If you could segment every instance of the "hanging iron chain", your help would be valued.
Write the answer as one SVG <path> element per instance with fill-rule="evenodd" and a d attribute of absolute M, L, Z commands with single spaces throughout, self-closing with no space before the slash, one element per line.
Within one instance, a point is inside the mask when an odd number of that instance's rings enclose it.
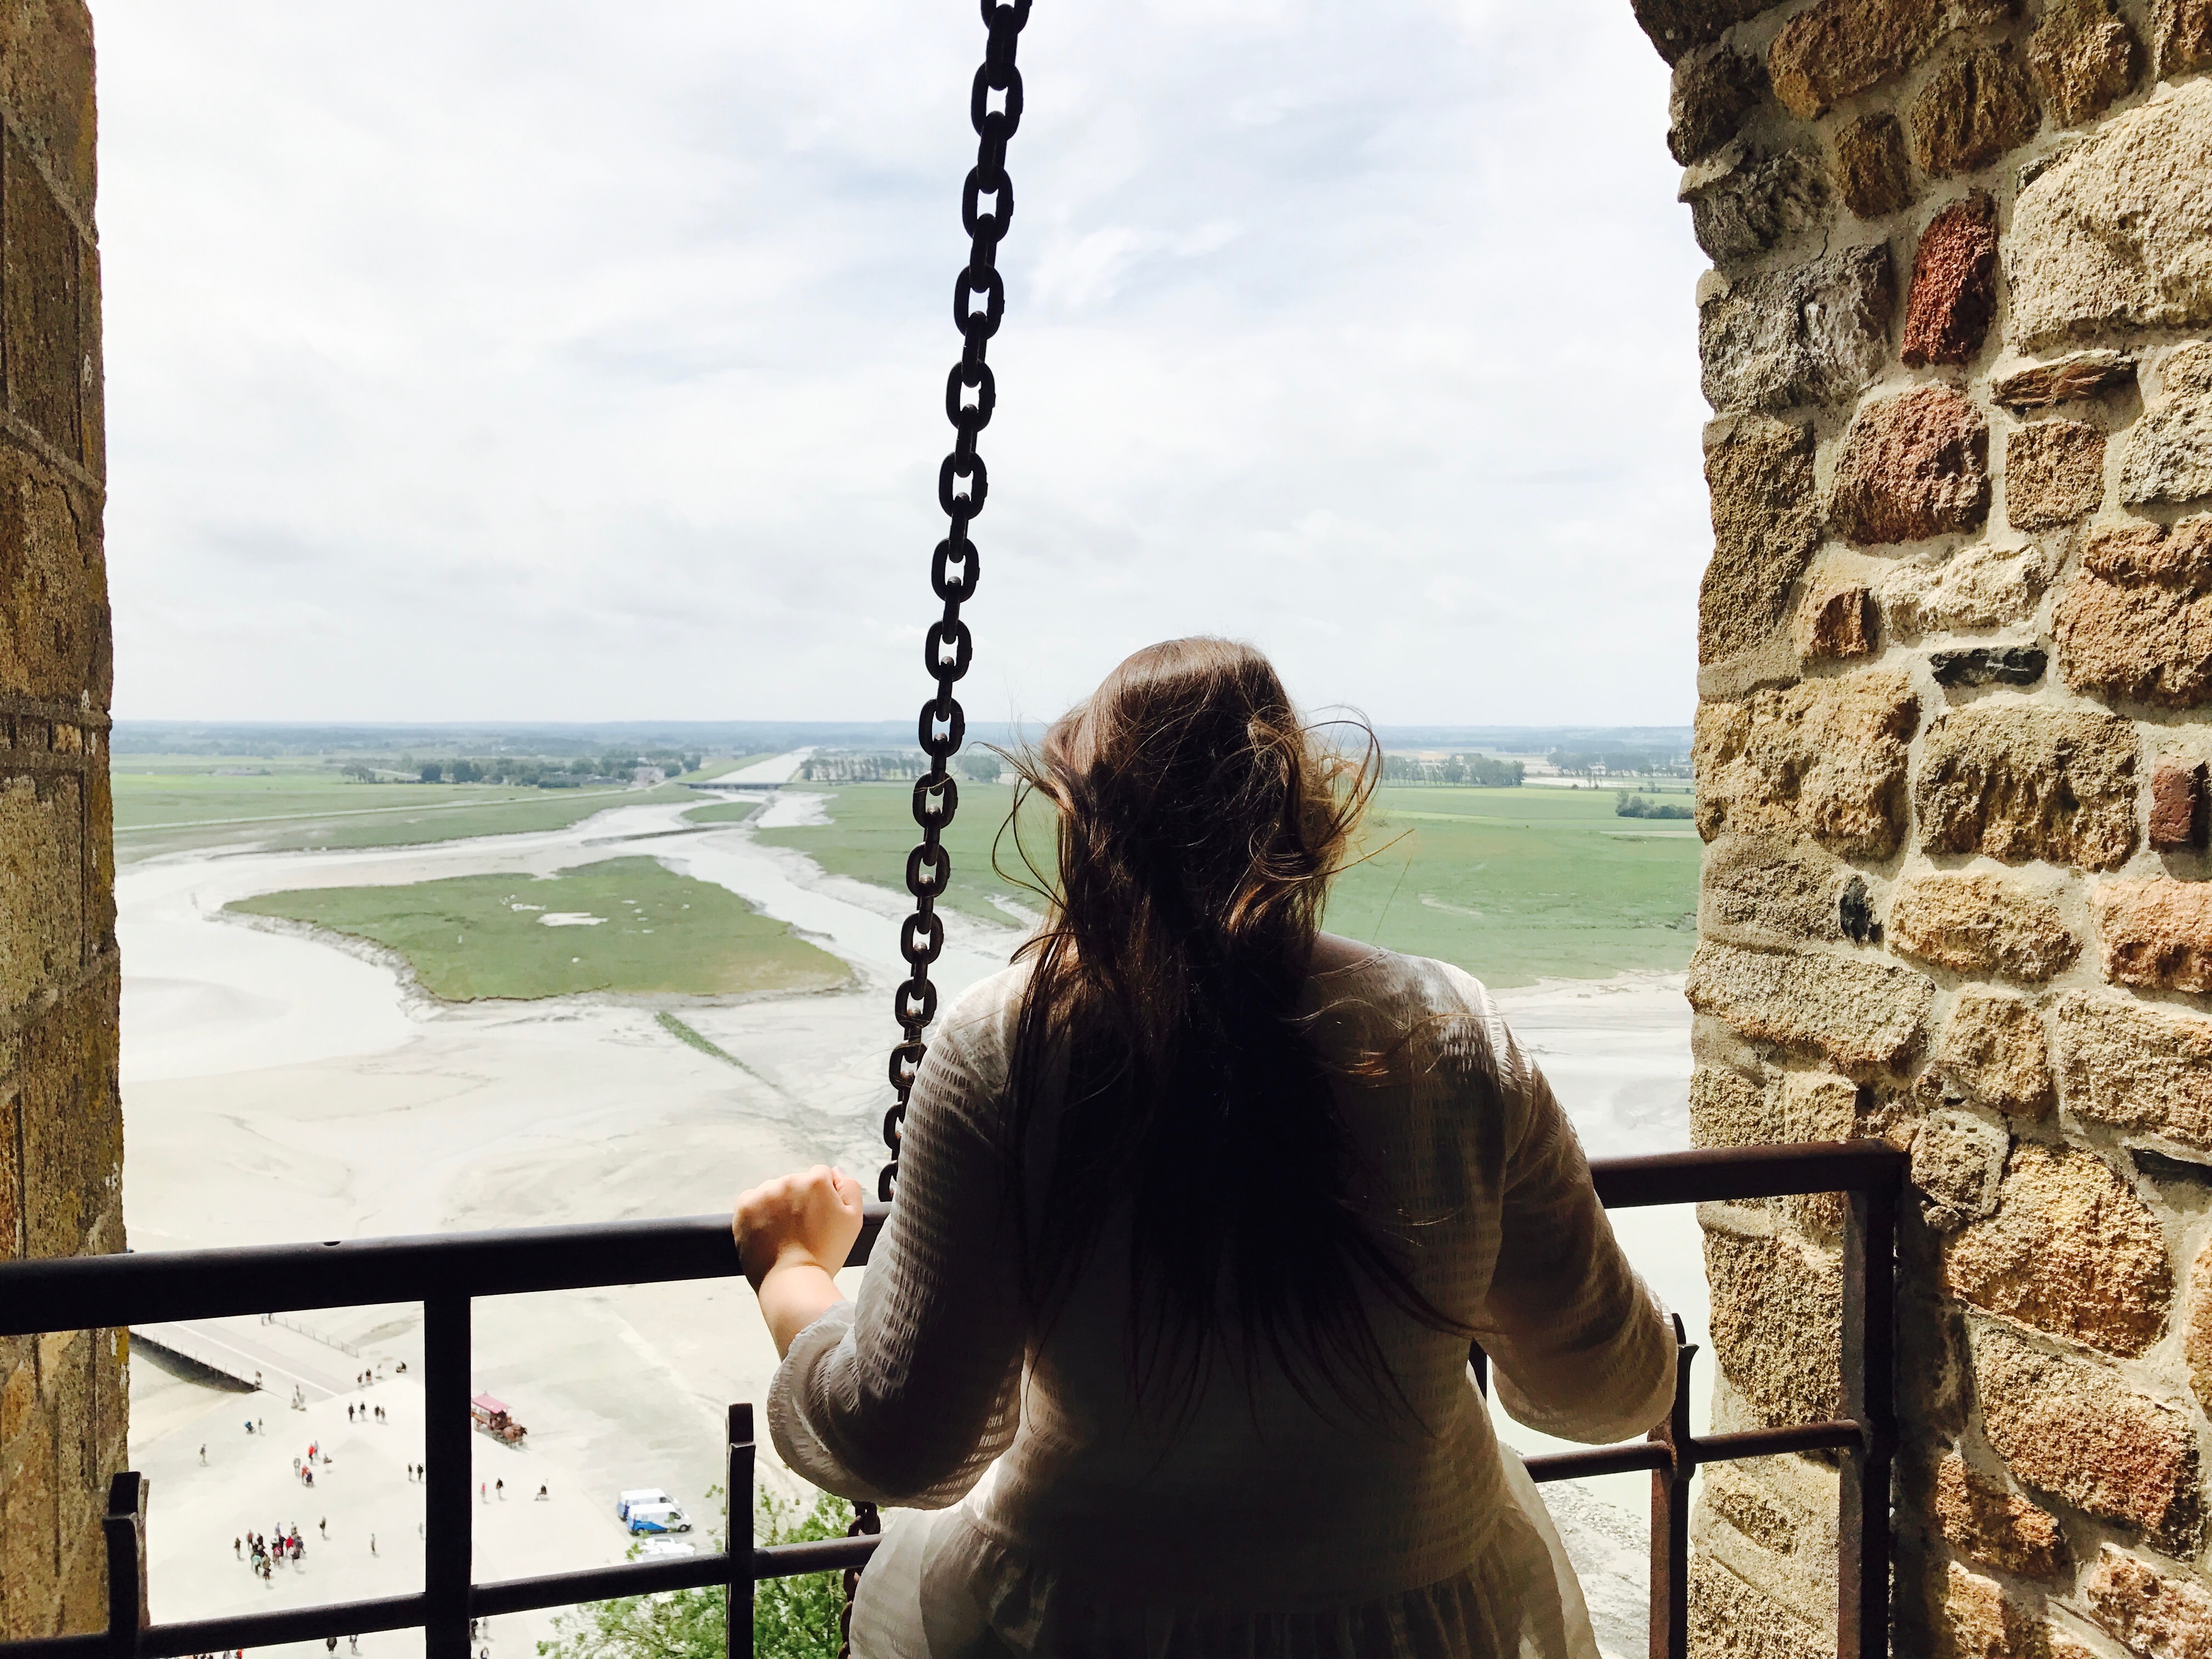
<path fill-rule="evenodd" d="M 939 468 L 937 495 L 950 527 L 933 555 L 930 580 L 944 611 L 925 635 L 923 663 L 937 690 L 920 711 L 916 737 L 932 765 L 913 787 L 912 814 L 923 835 L 908 858 L 904 878 L 917 908 L 902 924 L 898 943 L 910 975 L 894 993 L 894 1012 L 903 1036 L 889 1056 L 889 1078 L 896 1096 L 882 1126 L 890 1158 L 878 1176 L 878 1198 L 888 1202 L 895 1194 L 902 1127 L 910 1092 L 927 1048 L 922 1036 L 937 1011 L 938 992 L 929 971 L 942 951 L 945 933 L 935 907 L 949 884 L 952 860 L 941 836 L 957 811 L 957 788 L 948 763 L 964 742 L 964 714 L 953 690 L 971 664 L 974 644 L 960 610 L 978 586 L 981 558 L 968 532 L 988 496 L 988 476 L 976 439 L 993 416 L 996 391 L 986 350 L 1003 317 L 1006 289 L 995 258 L 1012 218 L 1014 195 L 1006 165 L 1007 145 L 1021 122 L 1024 88 L 1015 60 L 1018 37 L 1028 19 L 1030 0 L 981 0 L 988 37 L 986 56 L 971 84 L 970 117 L 979 140 L 977 159 L 962 186 L 962 222 L 971 240 L 969 262 L 955 279 L 952 314 L 965 346 L 947 379 L 945 406 L 957 441 Z"/>

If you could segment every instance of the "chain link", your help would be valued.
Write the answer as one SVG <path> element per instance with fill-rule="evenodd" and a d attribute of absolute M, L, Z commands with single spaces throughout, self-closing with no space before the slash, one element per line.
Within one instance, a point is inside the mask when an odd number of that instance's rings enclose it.
<path fill-rule="evenodd" d="M 976 162 L 963 183 L 961 222 L 972 240 L 969 261 L 955 278 L 952 316 L 965 345 L 946 380 L 945 409 L 957 441 L 939 470 L 938 497 L 950 528 L 933 555 L 930 581 L 945 610 L 926 635 L 922 665 L 937 687 L 917 716 L 917 741 L 933 763 L 915 786 L 911 812 L 922 835 L 906 862 L 906 884 L 917 906 L 902 925 L 899 946 L 910 974 L 894 993 L 894 1013 L 903 1036 L 889 1056 L 888 1076 L 896 1098 L 884 1117 L 884 1139 L 890 1156 L 878 1177 L 878 1199 L 895 1197 L 902 1127 L 910 1092 L 927 1048 L 921 1036 L 935 1016 L 939 994 L 929 971 L 943 948 L 945 933 L 935 908 L 951 877 L 951 860 L 941 837 L 957 811 L 958 792 L 948 764 L 965 740 L 965 715 L 953 690 L 971 665 L 974 641 L 959 611 L 978 586 L 981 559 L 968 532 L 988 495 L 988 471 L 976 447 L 977 436 L 991 420 L 997 394 L 986 350 L 1003 317 L 1006 295 L 995 256 L 1013 216 L 1013 187 L 1006 167 L 1007 144 L 1021 124 L 1024 87 L 1014 59 L 1031 0 L 980 0 L 988 46 L 971 87 L 970 118 L 979 141 Z"/>

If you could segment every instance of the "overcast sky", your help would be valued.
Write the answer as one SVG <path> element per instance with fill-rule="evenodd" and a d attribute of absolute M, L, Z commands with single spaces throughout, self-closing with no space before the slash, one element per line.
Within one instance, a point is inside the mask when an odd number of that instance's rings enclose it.
<path fill-rule="evenodd" d="M 121 717 L 294 720 L 901 718 L 919 701 L 943 415 L 961 179 L 975 150 L 965 103 L 984 33 L 972 0 L 97 0 L 110 481 L 106 524 Z M 1686 722 L 1693 704 L 1695 580 L 1709 544 L 1698 464 L 1693 246 L 1663 142 L 1667 73 L 1619 0 L 1038 0 L 1020 49 L 1028 109 L 1009 162 L 1016 192 L 998 379 L 969 708 L 977 719 L 1049 716 L 1132 648 L 1176 632 L 1222 631 L 1261 643 L 1307 702 L 1350 702 L 1389 723 Z"/>

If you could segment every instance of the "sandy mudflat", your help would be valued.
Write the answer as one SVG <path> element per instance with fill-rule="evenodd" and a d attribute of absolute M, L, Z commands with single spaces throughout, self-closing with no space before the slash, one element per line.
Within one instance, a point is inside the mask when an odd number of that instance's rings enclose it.
<path fill-rule="evenodd" d="M 686 826 L 678 803 L 618 807 L 566 830 L 386 850 L 155 858 L 121 873 L 127 1221 L 140 1250 L 719 1212 L 744 1184 L 824 1158 L 871 1176 L 877 1160 L 901 896 L 823 872 L 799 854 L 757 847 L 743 828 Z M 495 871 L 540 872 L 642 853 L 733 890 L 854 966 L 854 989 L 672 1006 L 738 1063 L 699 1054 L 655 1024 L 653 1005 L 599 997 L 450 1006 L 423 999 L 374 952 L 217 918 L 230 899 L 287 888 L 410 882 Z M 609 1507 L 617 1488 L 658 1484 L 703 1516 L 720 1472 L 725 1403 L 763 1397 L 775 1358 L 743 1285 L 649 1286 L 478 1303 L 476 1384 L 503 1397 L 532 1431 L 521 1451 L 482 1443 L 479 1468 L 551 1486 L 547 1504 L 486 1506 L 481 1577 L 618 1560 L 626 1544 Z M 404 1474 L 420 1437 L 419 1400 L 402 1380 L 375 1391 L 394 1416 L 380 1434 L 347 1433 L 342 1397 L 295 1413 L 276 1395 L 222 1395 L 135 1363 L 134 1461 L 154 1478 L 153 1606 L 161 1620 L 403 1590 L 417 1582 L 419 1489 Z M 1678 975 L 1638 975 L 1508 991 L 1498 997 L 1598 1157 L 1686 1145 L 1689 1024 Z M 1693 1220 L 1686 1213 L 1621 1216 L 1618 1227 L 1658 1290 L 1702 1336 L 1705 1303 Z M 298 1316 L 372 1364 L 420 1366 L 417 1310 L 390 1306 Z M 328 1518 L 333 1539 L 266 1590 L 230 1557 L 239 1531 Z M 937 974 L 947 999 L 1001 964 L 1018 933 L 954 917 Z M 348 1449 L 311 1496 L 293 1481 L 289 1460 L 318 1431 Z M 498 1620 L 494 1659 L 525 1659 L 545 1619 Z M 417 1638 L 363 1637 L 374 1659 L 419 1651 Z M 1644 1485 L 1623 1476 L 1601 1494 L 1640 1511 Z M 270 1425 L 270 1441 L 243 1434 L 244 1398 Z"/>

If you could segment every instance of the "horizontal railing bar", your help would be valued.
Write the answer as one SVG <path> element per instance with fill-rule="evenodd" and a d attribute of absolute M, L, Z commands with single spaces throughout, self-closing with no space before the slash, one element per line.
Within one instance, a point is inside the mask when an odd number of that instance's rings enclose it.
<path fill-rule="evenodd" d="M 1529 1456 L 1524 1462 L 1531 1480 L 1538 1484 L 1639 1471 L 1662 1470 L 1673 1466 L 1672 1449 L 1662 1442 L 1633 1442 L 1582 1451 Z"/>
<path fill-rule="evenodd" d="M 1862 1425 L 1850 1419 L 1835 1419 L 1808 1425 L 1771 1428 L 1697 1437 L 1690 1443 L 1690 1460 L 1695 1464 L 1705 1464 L 1820 1449 L 1857 1449 L 1864 1444 L 1865 1432 Z"/>
<path fill-rule="evenodd" d="M 427 1614 L 427 1597 L 416 1595 L 152 1626 L 141 1631 L 137 1651 L 141 1659 L 182 1659 L 185 1656 L 422 1626 Z"/>
<path fill-rule="evenodd" d="M 107 1638 L 105 1632 L 49 1638 L 33 1638 L 0 1643 L 0 1652 L 9 1659 L 97 1659 L 107 1650 Z"/>
<path fill-rule="evenodd" d="M 485 1296 L 732 1277 L 739 1267 L 726 1217 L 719 1216 L 215 1249 L 41 1259 L 0 1264 L 0 1336 L 120 1327 L 131 1323 L 421 1300 L 428 1293 Z M 1905 1155 L 1880 1142 L 1857 1142 L 1705 1150 L 1594 1162 L 1591 1173 L 1602 1201 L 1615 1208 L 1870 1188 L 1895 1183 Z M 866 1263 L 889 1206 L 871 1202 L 851 1264 Z"/>

